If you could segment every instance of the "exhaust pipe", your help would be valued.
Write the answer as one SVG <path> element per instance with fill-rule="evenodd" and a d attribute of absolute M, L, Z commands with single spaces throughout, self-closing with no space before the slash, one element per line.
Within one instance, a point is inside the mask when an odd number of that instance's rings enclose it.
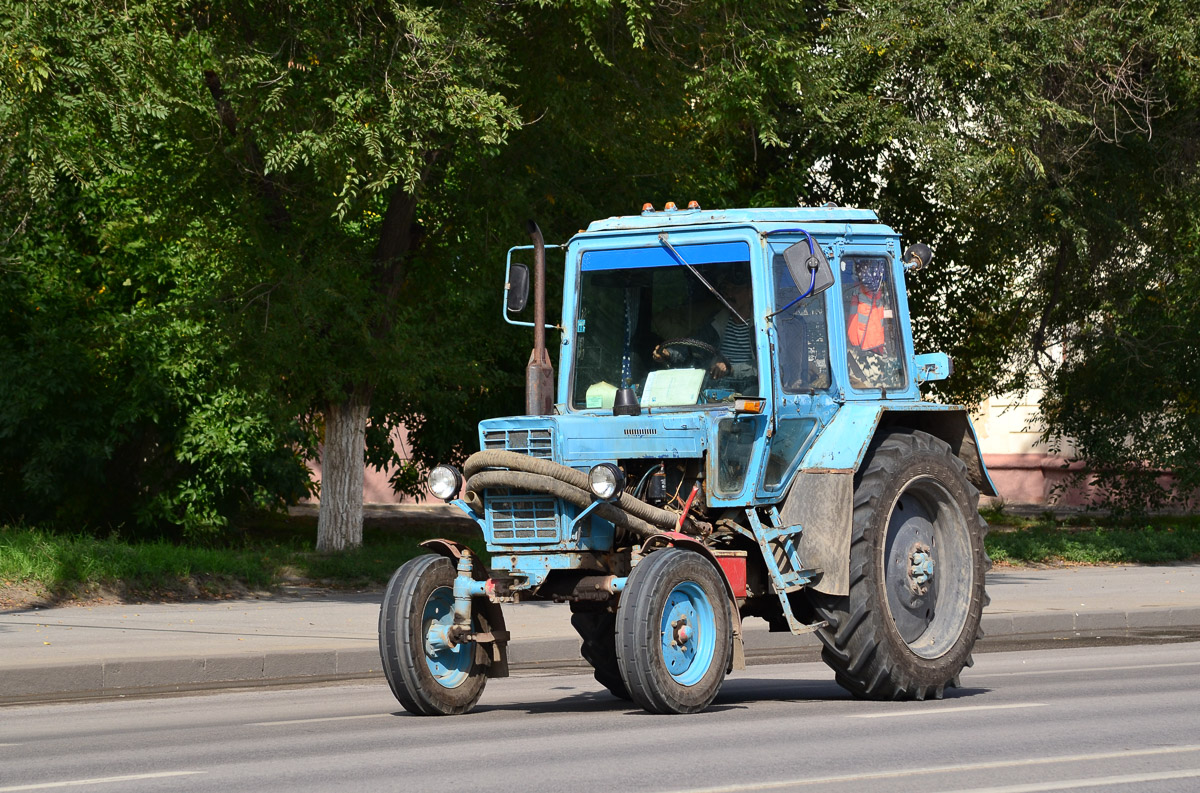
<path fill-rule="evenodd" d="M 546 349 L 545 336 L 546 307 L 545 302 L 545 248 L 542 234 L 536 222 L 529 220 L 526 228 L 535 246 L 534 279 L 534 346 L 526 370 L 526 415 L 550 415 L 553 410 L 553 368 Z"/>

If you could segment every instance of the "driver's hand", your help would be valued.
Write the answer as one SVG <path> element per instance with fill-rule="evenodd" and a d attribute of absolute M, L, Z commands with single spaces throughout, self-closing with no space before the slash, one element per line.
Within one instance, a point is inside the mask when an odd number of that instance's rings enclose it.
<path fill-rule="evenodd" d="M 670 357 L 669 352 L 664 345 L 660 344 L 653 349 L 651 354 L 654 361 L 660 364 L 665 364 L 669 362 Z"/>
<path fill-rule="evenodd" d="M 709 377 L 714 380 L 722 379 L 730 374 L 731 368 L 727 362 L 723 361 L 718 361 L 713 363 L 709 370 Z"/>

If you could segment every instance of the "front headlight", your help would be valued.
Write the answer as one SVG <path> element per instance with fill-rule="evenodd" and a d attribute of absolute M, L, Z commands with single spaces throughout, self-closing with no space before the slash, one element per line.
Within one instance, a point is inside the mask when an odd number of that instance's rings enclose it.
<path fill-rule="evenodd" d="M 437 497 L 447 502 L 457 497 L 462 485 L 462 476 L 458 470 L 452 466 L 442 464 L 431 470 L 427 478 L 427 484 L 430 491 Z"/>
<path fill-rule="evenodd" d="M 610 463 L 601 463 L 591 468 L 588 475 L 590 489 L 595 496 L 606 501 L 611 501 L 620 497 L 625 485 L 625 477 L 622 471 L 617 466 Z"/>

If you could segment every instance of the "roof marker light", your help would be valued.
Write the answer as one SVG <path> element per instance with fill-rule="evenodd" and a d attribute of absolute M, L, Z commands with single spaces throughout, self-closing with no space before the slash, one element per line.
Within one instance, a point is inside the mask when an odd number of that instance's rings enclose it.
<path fill-rule="evenodd" d="M 697 200 L 689 200 L 687 207 L 690 210 L 700 210 L 701 208 Z"/>
<path fill-rule="evenodd" d="M 664 211 L 668 212 L 672 212 L 677 210 L 676 204 L 672 201 L 668 201 L 664 207 Z"/>
<path fill-rule="evenodd" d="M 642 207 L 642 212 L 645 213 L 653 212 L 654 208 L 653 204 L 649 202 L 645 202 Z"/>

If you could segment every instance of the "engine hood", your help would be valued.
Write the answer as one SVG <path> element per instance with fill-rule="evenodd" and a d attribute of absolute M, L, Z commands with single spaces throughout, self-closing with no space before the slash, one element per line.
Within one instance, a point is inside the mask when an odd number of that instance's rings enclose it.
<path fill-rule="evenodd" d="M 730 409 L 703 410 L 628 416 L 587 413 L 550 416 L 521 416 L 484 420 L 479 426 L 481 450 L 502 449 L 552 460 L 571 467 L 587 468 L 599 462 L 641 458 L 656 459 L 701 458 L 708 447 L 711 427 L 719 420 L 733 415 Z"/>

